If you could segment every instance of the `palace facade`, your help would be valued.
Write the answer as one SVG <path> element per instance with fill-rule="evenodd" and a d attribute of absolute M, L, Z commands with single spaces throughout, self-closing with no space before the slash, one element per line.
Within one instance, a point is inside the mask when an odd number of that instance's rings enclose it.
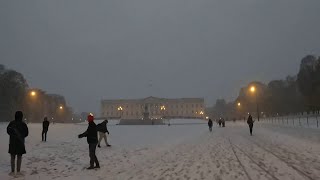
<path fill-rule="evenodd" d="M 144 119 L 147 113 L 150 119 L 171 118 L 204 118 L 205 110 L 203 98 L 185 98 L 175 99 L 157 98 L 152 96 L 147 98 L 141 99 L 129 99 L 107 100 L 101 100 L 101 116 L 106 118 L 113 119 L 121 118 L 122 119 Z"/>

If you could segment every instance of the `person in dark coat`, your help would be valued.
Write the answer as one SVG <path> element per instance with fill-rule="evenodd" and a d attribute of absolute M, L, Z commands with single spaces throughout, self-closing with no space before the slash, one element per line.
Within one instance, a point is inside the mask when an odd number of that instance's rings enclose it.
<path fill-rule="evenodd" d="M 79 138 L 87 137 L 87 142 L 89 145 L 89 149 L 90 165 L 91 166 L 86 169 L 91 169 L 100 168 L 100 166 L 98 160 L 96 156 L 96 148 L 98 141 L 97 131 L 97 127 L 95 123 L 94 124 L 94 119 L 93 115 L 89 115 L 87 118 L 89 124 L 87 130 L 83 133 L 78 135 L 78 139 Z M 95 166 L 93 165 L 96 164 Z"/>
<path fill-rule="evenodd" d="M 212 132 L 212 129 L 213 123 L 211 119 L 208 120 L 209 131 Z"/>
<path fill-rule="evenodd" d="M 253 126 L 254 122 L 252 116 L 249 114 L 249 116 L 247 120 L 247 124 L 249 125 L 250 132 L 251 137 L 252 135 Z"/>
<path fill-rule="evenodd" d="M 106 132 L 109 136 L 109 130 L 108 132 L 107 126 L 108 120 L 104 120 L 103 122 L 97 125 L 97 130 L 99 134 L 98 146 L 99 148 L 101 147 L 100 144 L 102 139 L 104 139 L 107 146 L 108 147 L 112 146 L 107 142 L 107 137 Z"/>
<path fill-rule="evenodd" d="M 222 119 L 221 117 L 218 121 L 219 127 L 221 127 L 222 123 Z"/>
<path fill-rule="evenodd" d="M 225 120 L 226 119 L 222 118 L 222 127 L 225 127 Z"/>
<path fill-rule="evenodd" d="M 7 127 L 7 133 L 8 133 L 10 137 L 9 144 L 9 150 L 8 152 L 11 156 L 11 174 L 14 174 L 15 170 L 15 160 L 17 156 L 17 174 L 20 174 L 22 158 L 22 154 L 26 154 L 25 145 L 25 139 L 28 135 L 28 128 L 26 124 L 22 121 L 23 117 L 23 113 L 21 111 L 17 111 L 15 114 L 15 120 L 10 122 L 8 126 Z"/>
<path fill-rule="evenodd" d="M 47 134 L 50 122 L 47 120 L 47 117 L 45 117 L 43 123 L 42 137 L 42 141 L 46 141 L 47 137 Z"/>

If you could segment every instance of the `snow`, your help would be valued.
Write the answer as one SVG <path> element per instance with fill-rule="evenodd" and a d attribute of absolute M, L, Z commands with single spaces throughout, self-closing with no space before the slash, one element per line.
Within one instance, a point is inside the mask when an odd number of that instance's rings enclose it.
<path fill-rule="evenodd" d="M 164 125 L 148 126 L 132 126 L 115 125 L 118 121 L 109 121 L 109 133 L 108 140 L 112 147 L 107 147 L 102 142 L 102 148 L 97 148 L 97 155 L 102 169 L 89 171 L 84 169 L 89 165 L 88 146 L 85 139 L 78 139 L 77 135 L 83 132 L 87 127 L 87 123 L 77 124 L 52 124 L 49 129 L 47 142 L 41 142 L 41 124 L 28 124 L 30 134 L 26 139 L 27 154 L 23 156 L 22 170 L 25 175 L 13 177 L 8 175 L 10 171 L 10 160 L 8 151 L 8 136 L 6 132 L 7 123 L 0 123 L 0 138 L 1 142 L 0 151 L 0 179 L 25 179 L 29 180 L 40 179 L 65 179 L 69 180 L 106 179 L 124 180 L 129 179 L 135 180 L 166 179 L 223 179 L 227 180 L 240 179 L 246 180 L 273 179 L 285 180 L 294 179 L 301 180 L 320 179 L 320 128 L 306 128 L 281 124 L 273 124 L 267 121 L 256 122 L 254 128 L 254 135 L 250 137 L 247 125 L 243 122 L 227 122 L 225 128 L 214 127 L 211 134 L 205 121 L 197 120 L 171 120 L 171 126 Z"/>

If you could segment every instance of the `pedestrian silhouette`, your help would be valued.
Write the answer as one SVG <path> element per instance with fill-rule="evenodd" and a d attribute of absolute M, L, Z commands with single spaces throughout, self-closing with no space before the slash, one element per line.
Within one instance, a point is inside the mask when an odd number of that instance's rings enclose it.
<path fill-rule="evenodd" d="M 247 120 L 247 124 L 249 125 L 250 133 L 251 137 L 252 136 L 253 126 L 254 122 L 252 117 L 250 113 L 249 116 Z"/>
<path fill-rule="evenodd" d="M 78 138 L 88 137 L 87 138 L 87 142 L 89 145 L 89 151 L 90 163 L 90 167 L 87 168 L 88 170 L 97 168 L 101 168 L 100 167 L 98 160 L 96 156 L 96 147 L 98 142 L 97 131 L 97 127 L 95 123 L 94 124 L 94 119 L 93 115 L 89 115 L 87 118 L 88 123 L 88 127 L 86 131 L 78 136 Z M 93 165 L 96 164 L 96 166 Z"/>
<path fill-rule="evenodd" d="M 42 125 L 43 128 L 42 133 L 42 141 L 46 141 L 47 137 L 47 134 L 50 122 L 47 120 L 47 117 L 45 117 L 43 122 Z"/>
<path fill-rule="evenodd" d="M 106 132 L 109 136 L 109 132 L 107 128 L 108 120 L 104 120 L 103 122 L 97 125 L 97 129 L 99 136 L 98 145 L 99 149 L 101 147 L 100 144 L 102 140 L 103 138 L 105 142 L 108 147 L 112 146 L 107 142 L 107 137 Z"/>
<path fill-rule="evenodd" d="M 209 131 L 212 132 L 212 129 L 213 123 L 211 119 L 208 120 Z"/>
<path fill-rule="evenodd" d="M 15 160 L 17 156 L 17 174 L 21 174 L 20 171 L 21 170 L 22 156 L 24 154 L 26 154 L 25 145 L 25 139 L 28 135 L 28 129 L 27 125 L 23 121 L 23 114 L 20 110 L 15 113 L 15 120 L 10 122 L 8 126 L 7 127 L 7 133 L 8 133 L 10 137 L 9 144 L 9 151 L 8 151 L 11 156 L 11 171 L 10 175 L 13 175 L 15 172 Z"/>

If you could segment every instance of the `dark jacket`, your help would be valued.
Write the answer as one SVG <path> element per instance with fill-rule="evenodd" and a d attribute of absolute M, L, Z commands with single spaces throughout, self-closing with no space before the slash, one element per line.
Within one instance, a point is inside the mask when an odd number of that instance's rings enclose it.
<path fill-rule="evenodd" d="M 209 127 L 212 127 L 213 125 L 213 123 L 211 119 L 209 119 L 208 124 Z"/>
<path fill-rule="evenodd" d="M 87 137 L 87 140 L 88 144 L 94 144 L 98 143 L 97 128 L 96 124 L 93 122 L 89 122 L 89 124 L 87 130 L 83 133 L 77 136 L 80 138 L 85 137 Z"/>
<path fill-rule="evenodd" d="M 17 155 L 21 155 L 26 153 L 25 146 L 25 137 L 29 136 L 28 135 L 28 128 L 26 124 L 21 120 L 13 120 L 15 121 L 11 121 L 7 127 L 7 132 L 10 136 L 9 145 L 9 151 L 7 151 L 11 154 Z"/>
<path fill-rule="evenodd" d="M 48 130 L 49 126 L 49 122 L 50 121 L 46 120 L 44 121 L 43 122 L 43 130 Z"/>
<path fill-rule="evenodd" d="M 250 126 L 253 126 L 254 120 L 253 122 L 252 116 L 249 116 L 247 120 L 247 124 Z"/>
<path fill-rule="evenodd" d="M 105 133 L 108 133 L 109 135 L 109 132 L 107 128 L 107 121 L 106 123 L 105 121 L 97 125 L 97 131 Z"/>

